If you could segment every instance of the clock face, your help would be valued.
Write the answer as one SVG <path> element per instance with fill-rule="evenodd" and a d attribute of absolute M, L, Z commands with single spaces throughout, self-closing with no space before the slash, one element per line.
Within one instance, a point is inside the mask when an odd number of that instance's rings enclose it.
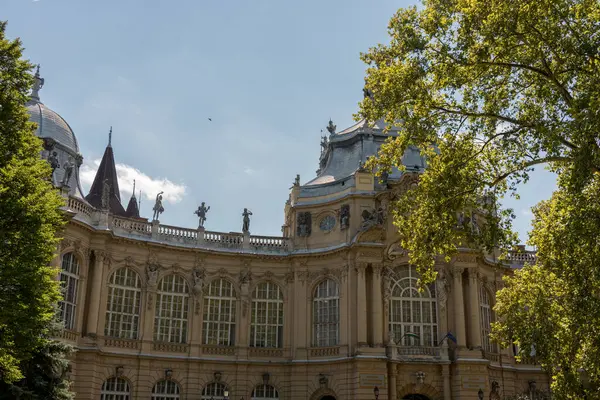
<path fill-rule="evenodd" d="M 331 231 L 335 227 L 336 221 L 335 217 L 330 215 L 322 219 L 319 225 L 320 229 L 325 232 L 327 232 Z"/>

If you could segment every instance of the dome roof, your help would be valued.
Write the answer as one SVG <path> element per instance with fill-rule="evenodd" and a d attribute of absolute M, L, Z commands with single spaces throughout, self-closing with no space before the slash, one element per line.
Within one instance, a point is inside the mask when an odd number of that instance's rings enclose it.
<path fill-rule="evenodd" d="M 79 147 L 74 133 L 67 122 L 58 114 L 37 100 L 32 98 L 26 105 L 30 118 L 30 122 L 35 122 L 38 126 L 36 132 L 36 136 L 43 138 L 51 138 L 76 154 L 79 153 Z"/>

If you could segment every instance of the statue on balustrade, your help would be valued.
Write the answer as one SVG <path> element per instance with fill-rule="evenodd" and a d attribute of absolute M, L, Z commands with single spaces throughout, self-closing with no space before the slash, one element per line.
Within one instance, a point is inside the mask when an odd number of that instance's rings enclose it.
<path fill-rule="evenodd" d="M 244 211 L 242 215 L 243 217 L 243 221 L 242 232 L 245 233 L 249 233 L 250 221 L 250 215 L 253 215 L 251 211 L 250 211 L 246 208 L 244 208 Z"/>
<path fill-rule="evenodd" d="M 153 208 L 154 213 L 153 216 L 153 220 L 158 220 L 159 215 L 164 212 L 164 208 L 162 204 L 162 200 L 163 196 L 161 195 L 165 192 L 162 191 L 161 192 L 157 194 L 155 204 Z"/>
<path fill-rule="evenodd" d="M 206 220 L 206 213 L 210 210 L 210 206 L 207 207 L 203 201 L 200 206 L 198 208 L 194 213 L 195 214 L 199 217 L 199 228 L 203 228 L 204 227 L 204 223 Z"/>
<path fill-rule="evenodd" d="M 52 151 L 49 155 L 47 159 L 50 165 L 52 170 L 52 174 L 51 176 L 53 179 L 55 170 L 60 167 L 60 164 L 57 156 L 57 152 L 56 151 Z"/>

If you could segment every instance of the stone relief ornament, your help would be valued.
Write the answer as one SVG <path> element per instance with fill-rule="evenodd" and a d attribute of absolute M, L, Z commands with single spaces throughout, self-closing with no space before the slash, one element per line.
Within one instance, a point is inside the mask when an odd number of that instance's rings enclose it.
<path fill-rule="evenodd" d="M 350 205 L 346 204 L 347 205 L 342 205 L 340 211 L 340 230 L 344 230 L 349 228 L 350 212 Z"/>
<path fill-rule="evenodd" d="M 193 268 L 192 275 L 194 284 L 193 291 L 195 295 L 200 295 L 203 291 L 204 287 L 204 283 L 206 276 L 206 270 L 201 267 L 197 266 Z"/>
<path fill-rule="evenodd" d="M 388 259 L 391 260 L 396 260 L 394 259 L 405 257 L 407 254 L 406 250 L 401 247 L 399 243 L 399 242 L 391 244 L 388 249 L 386 254 Z"/>
<path fill-rule="evenodd" d="M 151 287 L 155 287 L 157 283 L 158 272 L 159 268 L 157 264 L 148 264 L 146 268 L 147 275 L 148 281 L 148 286 Z"/>
<path fill-rule="evenodd" d="M 366 230 L 374 226 L 383 224 L 384 220 L 383 210 L 381 208 L 377 208 L 370 211 L 368 210 L 363 210 L 361 214 L 362 219 L 361 226 L 361 230 Z"/>
<path fill-rule="evenodd" d="M 297 216 L 297 235 L 301 237 L 306 237 L 310 236 L 311 232 L 312 220 L 310 212 L 300 212 Z"/>
<path fill-rule="evenodd" d="M 251 279 L 251 273 L 249 269 L 247 268 L 241 271 L 240 270 L 239 281 L 241 285 L 245 285 L 249 283 Z"/>
<path fill-rule="evenodd" d="M 336 222 L 335 216 L 329 215 L 323 218 L 320 222 L 319 227 L 321 230 L 325 232 L 329 232 L 333 230 L 335 226 Z"/>
<path fill-rule="evenodd" d="M 444 310 L 446 307 L 447 297 L 449 285 L 445 269 L 441 268 L 438 272 L 438 275 L 435 283 L 436 291 L 436 295 L 440 309 Z"/>

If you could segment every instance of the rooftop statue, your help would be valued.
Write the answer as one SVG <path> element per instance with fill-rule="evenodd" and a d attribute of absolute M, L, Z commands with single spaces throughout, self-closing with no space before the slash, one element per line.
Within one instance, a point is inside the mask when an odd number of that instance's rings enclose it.
<path fill-rule="evenodd" d="M 198 208 L 194 213 L 195 214 L 199 217 L 199 228 L 204 227 L 204 223 L 206 220 L 206 213 L 210 210 L 210 206 L 207 207 L 203 201 L 200 206 Z"/>
<path fill-rule="evenodd" d="M 40 66 L 38 63 L 36 70 L 36 72 L 34 76 L 34 83 L 32 88 L 32 92 L 31 96 L 37 98 L 39 97 L 39 90 L 43 87 L 44 83 L 44 78 L 40 77 L 39 69 L 40 71 Z"/>
<path fill-rule="evenodd" d="M 295 186 L 300 186 L 300 176 L 298 173 L 295 178 L 294 185 Z"/>
<path fill-rule="evenodd" d="M 154 213 L 153 216 L 153 220 L 158 220 L 159 215 L 164 212 L 164 208 L 162 205 L 162 200 L 163 196 L 161 195 L 165 192 L 162 191 L 161 192 L 157 194 L 154 207 L 153 208 Z"/>
<path fill-rule="evenodd" d="M 63 165 L 64 170 L 65 170 L 63 178 L 62 183 L 63 186 L 67 187 L 69 186 L 69 182 L 71 178 L 75 165 L 73 162 L 72 157 L 69 156 L 67 160 Z"/>
<path fill-rule="evenodd" d="M 335 134 L 336 128 L 336 124 L 335 126 L 330 118 L 327 128 L 327 129 L 331 135 Z"/>
<path fill-rule="evenodd" d="M 56 169 L 60 167 L 60 164 L 57 156 L 57 152 L 56 151 L 52 151 L 49 155 L 47 159 L 51 167 L 52 171 L 52 178 L 54 177 L 54 173 Z"/>
<path fill-rule="evenodd" d="M 249 215 L 254 215 L 246 208 L 244 208 L 244 211 L 242 215 L 243 217 L 243 223 L 242 232 L 245 233 L 249 233 L 250 219 Z"/>

